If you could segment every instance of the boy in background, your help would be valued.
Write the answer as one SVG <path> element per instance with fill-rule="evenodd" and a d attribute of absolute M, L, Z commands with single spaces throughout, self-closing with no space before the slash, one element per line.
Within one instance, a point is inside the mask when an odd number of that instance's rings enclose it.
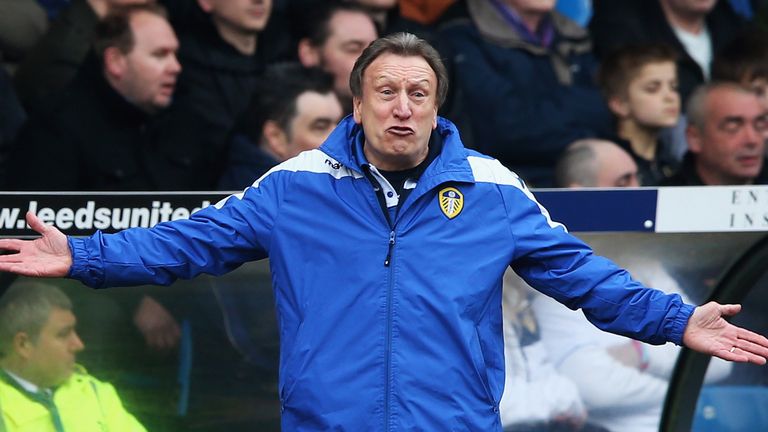
<path fill-rule="evenodd" d="M 672 49 L 663 45 L 622 46 L 605 58 L 598 72 L 598 83 L 609 107 L 616 119 L 616 136 L 610 138 L 625 148 L 637 163 L 640 182 L 642 186 L 653 186 L 674 173 L 678 161 L 661 151 L 659 137 L 661 130 L 674 126 L 678 122 L 680 114 L 680 96 L 677 89 L 676 54 Z"/>

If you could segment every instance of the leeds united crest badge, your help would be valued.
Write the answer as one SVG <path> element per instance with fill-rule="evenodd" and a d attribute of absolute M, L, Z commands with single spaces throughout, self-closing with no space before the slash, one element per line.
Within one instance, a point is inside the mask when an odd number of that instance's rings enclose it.
<path fill-rule="evenodd" d="M 440 208 L 445 215 L 451 220 L 460 214 L 464 205 L 464 198 L 462 193 L 457 189 L 453 187 L 448 187 L 441 190 L 438 195 Z"/>

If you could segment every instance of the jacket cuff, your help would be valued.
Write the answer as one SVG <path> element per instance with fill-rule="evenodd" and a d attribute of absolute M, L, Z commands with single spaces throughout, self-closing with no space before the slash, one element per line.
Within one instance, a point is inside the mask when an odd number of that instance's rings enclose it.
<path fill-rule="evenodd" d="M 67 277 L 80 281 L 90 287 L 98 288 L 103 286 L 104 282 L 104 275 L 101 257 L 94 253 L 88 246 L 88 242 L 95 241 L 99 239 L 89 238 L 76 238 L 69 236 L 68 243 L 72 257 L 72 263 Z M 94 237 L 99 236 L 98 232 Z"/>
<path fill-rule="evenodd" d="M 669 337 L 669 340 L 677 345 L 682 346 L 683 344 L 683 335 L 689 320 L 696 307 L 685 303 L 682 303 L 677 313 L 672 322 L 671 329 L 671 333 Z"/>

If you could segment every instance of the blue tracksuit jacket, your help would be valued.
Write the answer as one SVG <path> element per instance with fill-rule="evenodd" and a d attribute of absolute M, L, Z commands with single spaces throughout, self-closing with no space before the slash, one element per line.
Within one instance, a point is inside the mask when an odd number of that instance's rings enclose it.
<path fill-rule="evenodd" d="M 283 430 L 394 431 L 501 431 L 498 409 L 504 383 L 501 305 L 501 279 L 509 264 L 531 285 L 573 308 L 583 308 L 588 318 L 598 327 L 653 343 L 679 342 L 692 309 L 677 297 L 646 288 L 553 222 L 517 177 L 493 159 L 464 148 L 454 125 L 440 117 L 437 132 L 444 144 L 440 153 L 427 167 L 393 219 L 388 220 L 375 192 L 387 194 L 388 183 L 376 185 L 364 173 L 363 132 L 350 117 L 344 119 L 320 149 L 306 152 L 277 166 L 240 194 L 234 195 L 184 220 L 161 224 L 151 229 L 131 229 L 112 235 L 98 233 L 87 239 L 69 239 L 74 261 L 70 276 L 96 287 L 136 284 L 166 284 L 201 273 L 222 274 L 244 262 L 269 256 L 281 336 L 280 390 Z M 397 195 L 385 199 L 388 206 L 397 204 Z"/>

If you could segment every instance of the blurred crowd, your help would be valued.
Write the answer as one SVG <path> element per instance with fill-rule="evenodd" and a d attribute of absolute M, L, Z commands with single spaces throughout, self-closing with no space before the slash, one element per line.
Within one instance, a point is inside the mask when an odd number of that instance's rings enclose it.
<path fill-rule="evenodd" d="M 439 114 L 457 124 L 465 145 L 497 158 L 532 187 L 585 188 L 768 184 L 765 161 L 768 132 L 768 2 L 759 0 L 133 0 L 0 0 L 0 191 L 236 191 L 244 189 L 277 164 L 321 145 L 337 123 L 354 109 L 348 78 L 359 53 L 379 36 L 405 30 L 429 41 L 441 52 L 449 72 L 451 87 Z M 657 425 L 666 385 L 677 350 L 657 350 L 625 340 L 608 340 L 578 329 L 585 319 L 552 315 L 548 305 L 511 277 L 505 305 L 508 381 L 501 414 L 508 431 L 650 431 Z M 97 376 L 111 378 L 112 360 L 99 357 L 111 338 L 136 343 L 117 347 L 124 369 L 144 361 L 140 376 L 166 380 L 168 373 L 146 372 L 156 363 L 167 367 L 169 359 L 156 353 L 178 350 L 191 330 L 197 338 L 195 384 L 219 392 L 198 399 L 193 388 L 190 413 L 198 415 L 178 430 L 269 430 L 259 419 L 237 417 L 237 413 L 253 409 L 253 399 L 274 395 L 274 347 L 252 351 L 238 343 L 239 307 L 271 318 L 269 292 L 231 290 L 245 285 L 225 279 L 204 282 L 184 304 L 169 305 L 164 293 L 149 289 L 117 294 L 121 310 L 108 318 L 116 327 L 89 331 L 95 348 L 86 361 Z M 46 366 L 25 358 L 24 339 L 60 323 L 48 319 L 74 320 L 79 307 L 107 315 L 114 304 L 77 291 L 71 303 L 63 294 L 38 287 L 40 297 L 13 301 L 46 303 L 32 327 L 6 328 L 0 315 L 0 386 L 0 410 L 6 393 L 49 385 L 33 369 Z M 608 386 L 613 391 L 630 382 L 635 404 L 611 405 L 627 395 L 589 394 L 583 364 L 622 367 Z M 176 430 L 174 409 L 157 408 L 161 415 L 136 414 L 149 430 Z M 56 386 L 74 386 L 94 378 L 81 369 L 57 377 Z M 128 431 L 144 429 L 120 406 L 113 417 Z M 84 345 L 72 329 L 67 335 L 72 361 Z M 137 400 L 147 397 L 135 375 L 126 387 L 139 388 Z M 723 365 L 708 378 L 722 378 L 730 371 Z M 580 353 L 578 343 L 601 348 Z M 121 405 L 111 386 L 107 385 L 112 403 Z M 223 375 L 205 373 L 206 362 Z M 135 346 L 150 348 L 137 356 Z"/>
<path fill-rule="evenodd" d="M 563 174 L 576 175 L 578 161 L 598 161 L 593 148 L 577 141 L 599 140 L 616 144 L 636 164 L 636 174 L 614 186 L 700 185 L 764 183 L 764 110 L 768 105 L 768 45 L 764 31 L 768 8 L 760 1 L 633 0 L 618 2 L 607 0 L 354 0 L 1 0 L 0 29 L 0 145 L 0 189 L 5 190 L 129 190 L 133 191 L 242 190 L 277 163 L 320 145 L 338 121 L 353 110 L 348 75 L 360 51 L 378 36 L 400 31 L 412 32 L 437 46 L 450 71 L 450 92 L 439 113 L 458 125 L 465 145 L 496 157 L 532 187 L 563 187 Z"/>

